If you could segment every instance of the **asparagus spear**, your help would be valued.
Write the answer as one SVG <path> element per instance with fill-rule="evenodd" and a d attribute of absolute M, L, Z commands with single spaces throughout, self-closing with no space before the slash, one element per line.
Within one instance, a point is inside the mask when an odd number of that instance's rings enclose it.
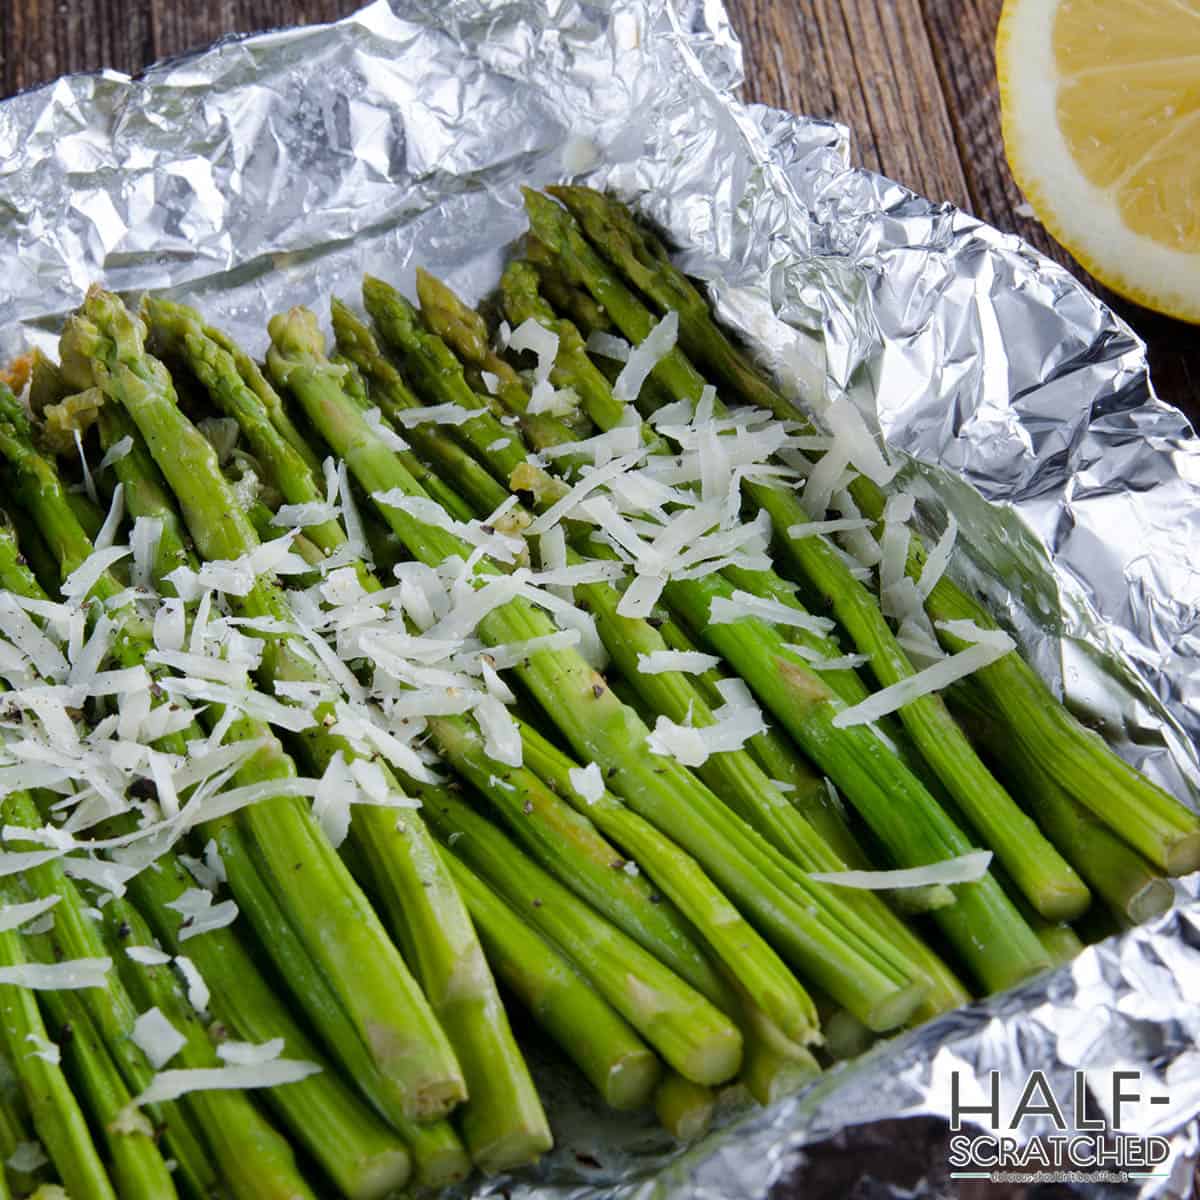
<path fill-rule="evenodd" d="M 899 716 L 918 749 L 987 845 L 993 848 L 1037 911 L 1053 919 L 1072 918 L 1084 910 L 1090 897 L 1085 884 L 988 771 L 938 695 L 927 694 L 900 708 Z M 742 490 L 770 516 L 779 542 L 820 598 L 830 607 L 861 653 L 865 653 L 880 684 L 887 687 L 917 673 L 870 593 L 850 572 L 842 557 L 823 538 L 792 533 L 810 522 L 808 514 L 792 491 L 769 483 L 744 481 Z M 527 191 L 527 208 L 540 238 L 563 255 L 568 270 L 606 303 L 613 317 L 635 341 L 643 340 L 655 320 L 633 293 L 612 276 L 565 211 Z M 577 212 L 585 212 L 588 231 L 626 270 L 636 259 L 625 238 L 598 214 L 608 210 L 606 199 L 584 189 L 555 190 Z M 661 379 L 675 398 L 698 402 L 705 383 L 680 350 L 673 350 L 662 365 Z M 715 411 L 721 416 L 724 407 L 718 401 Z"/>
<path fill-rule="evenodd" d="M 657 822 L 667 821 L 682 845 L 690 836 L 693 850 L 714 875 L 718 867 L 745 892 L 748 880 L 759 872 L 695 817 L 698 809 L 712 814 L 722 808 L 716 798 L 675 762 L 645 753 L 648 729 L 615 699 L 583 659 L 572 651 L 538 651 L 516 671 L 583 756 L 615 771 L 615 787 L 632 804 L 654 809 Z M 278 378 L 284 378 L 320 433 L 371 494 L 397 487 L 408 495 L 421 496 L 419 488 L 376 434 L 346 402 L 323 354 L 323 343 L 311 313 L 297 310 L 272 320 L 273 345 L 267 362 Z M 872 1022 L 903 1021 L 918 1001 L 921 989 L 893 977 L 889 980 L 857 958 L 852 968 L 842 946 L 827 946 L 824 959 L 847 963 L 839 984 Z M 435 565 L 454 555 L 466 560 L 469 550 L 456 536 L 434 527 L 391 505 L 379 505 L 381 513 L 417 558 Z M 549 619 L 525 600 L 516 598 L 489 613 L 479 624 L 481 637 L 492 644 L 519 641 L 555 631 Z M 813 963 L 797 931 L 810 923 L 801 906 L 794 906 L 795 919 L 781 923 L 774 887 L 765 889 L 756 881 L 745 900 L 755 905 L 755 919 L 769 920 L 792 952 Z M 496 569 L 485 561 L 479 565 L 480 581 Z"/>
<path fill-rule="evenodd" d="M 325 497 L 323 489 L 318 489 L 308 461 L 296 446 L 282 437 L 271 422 L 261 398 L 244 381 L 231 354 L 206 333 L 198 312 L 178 303 L 148 296 L 143 305 L 143 316 L 149 326 L 155 350 L 181 356 L 205 388 L 220 412 L 237 421 L 240 432 L 272 483 L 290 504 L 321 502 Z M 333 520 L 305 526 L 304 535 L 328 555 L 343 549 L 348 540 L 340 525 Z"/>
<path fill-rule="evenodd" d="M 60 861 L 52 860 L 27 870 L 22 877 L 28 887 L 39 898 L 57 897 L 52 938 L 56 958 L 106 958 L 105 946 L 73 881 L 67 877 Z M 154 1072 L 141 1050 L 129 1039 L 138 1013 L 125 988 L 110 972 L 105 988 L 89 988 L 84 998 L 90 1015 L 131 1092 L 140 1093 L 149 1084 Z M 198 1124 L 179 1102 L 168 1102 L 151 1108 L 156 1125 L 164 1131 L 167 1144 L 193 1190 L 202 1191 L 215 1185 L 216 1176 Z M 29 828 L 41 827 L 42 821 L 31 795 L 17 791 L 4 798 L 3 815 L 7 824 Z M 10 842 L 17 849 L 34 847 L 18 841 Z"/>
<path fill-rule="evenodd" d="M 1039 761 L 1073 796 L 1169 873 L 1186 873 L 1200 865 L 1200 826 L 1195 815 L 1110 751 L 1100 738 L 1073 718 L 1020 656 L 1013 651 L 974 675 L 1025 754 Z M 789 420 L 802 415 L 769 385 L 712 321 L 703 298 L 670 262 L 665 250 L 636 225 L 619 204 L 584 189 L 552 189 L 576 214 L 596 241 L 662 310 L 673 309 L 680 314 L 680 338 L 688 352 L 713 369 L 734 393 Z M 927 610 L 935 622 L 967 618 L 986 628 L 998 627 L 989 613 L 944 575 L 926 599 Z M 861 475 L 849 487 L 859 510 L 876 522 L 882 518 L 885 498 L 880 488 Z M 926 557 L 923 545 L 915 537 L 910 541 L 908 572 L 918 579 Z M 963 649 L 963 642 L 943 630 L 938 634 L 951 650 Z"/>
<path fill-rule="evenodd" d="M 213 1016 L 244 1040 L 260 1043 L 283 1037 L 286 1057 L 323 1064 L 323 1072 L 269 1093 L 267 1097 L 316 1161 L 350 1200 L 373 1200 L 404 1184 L 408 1155 L 377 1116 L 364 1106 L 328 1064 L 289 1010 L 288 1003 L 259 971 L 252 952 L 234 930 L 216 929 L 181 940 L 185 917 L 169 905 L 192 885 L 189 874 L 170 853 L 158 859 L 158 869 L 141 872 L 130 884 L 134 898 L 171 950 L 191 958 L 210 990 Z M 258 874 L 247 871 L 247 884 L 239 893 L 240 909 L 260 932 L 258 946 L 268 948 L 293 996 L 301 997 L 317 1028 L 340 1031 L 331 1042 L 340 1064 L 361 1092 L 386 1116 L 410 1151 L 417 1185 L 441 1188 L 466 1176 L 470 1162 L 447 1121 L 419 1124 L 396 1112 L 389 1083 L 379 1078 L 379 1067 L 366 1050 L 337 999 Z M 227 872 L 248 850 L 230 817 L 205 826 L 214 838 Z"/>
<path fill-rule="evenodd" d="M 28 567 L 41 587 L 47 590 L 55 590 L 58 580 L 58 564 L 28 513 L 20 505 L 10 504 L 4 511 L 4 523 L 20 546 L 19 556 L 23 565 Z M 6 496 L 13 495 L 13 489 L 8 483 L 6 471 L 0 474 L 0 487 Z"/>
<path fill-rule="evenodd" d="M 243 382 L 258 398 L 262 407 L 268 413 L 272 424 L 284 439 L 305 462 L 313 475 L 320 475 L 321 464 L 302 432 L 293 424 L 278 394 L 257 362 L 240 347 L 228 334 L 204 323 L 199 332 L 199 336 L 209 341 L 230 356 L 235 370 Z"/>
<path fill-rule="evenodd" d="M 49 1040 L 34 991 L 8 983 L 0 983 L 0 1035 L 17 1075 L 37 1133 L 63 1183 L 72 1194 L 92 1200 L 117 1200 L 117 1195 L 92 1138 L 86 1119 L 59 1064 L 30 1053 L 30 1044 L 45 1045 Z M 28 962 L 17 930 L 0 931 L 0 967 L 18 967 Z"/>
<path fill-rule="evenodd" d="M 234 1164 L 236 1169 L 223 1171 L 233 1196 L 250 1200 L 317 1200 L 301 1175 L 287 1140 L 271 1126 L 245 1090 L 219 1090 L 190 1092 L 185 1099 L 204 1127 L 212 1153 L 224 1164 Z M 140 912 L 123 897 L 113 897 L 103 908 L 103 921 L 108 947 L 123 982 L 145 1010 L 156 1008 L 185 1040 L 177 1053 L 178 1065 L 185 1069 L 215 1069 L 223 1065 L 196 1013 L 183 994 L 170 966 L 137 962 L 125 952 L 131 946 L 154 947 L 154 939 Z"/>
<path fill-rule="evenodd" d="M 457 834 L 447 852 L 462 859 L 571 957 L 593 985 L 674 1069 L 693 1081 L 706 1084 L 722 1083 L 735 1075 L 741 1063 L 742 1037 L 728 1019 L 691 987 L 525 856 L 504 834 L 447 790 L 425 790 L 425 808 L 430 822 L 446 844 Z"/>
<path fill-rule="evenodd" d="M 1165 912 L 1175 900 L 1171 885 L 1141 856 L 1077 801 L 1048 772 L 1042 764 L 1021 754 L 1012 754 L 1003 727 L 989 720 L 987 712 L 974 706 L 972 691 L 961 688 L 953 698 L 968 719 L 968 728 L 1002 774 L 1006 774 L 1036 816 L 1049 838 L 1069 857 L 1096 892 L 1121 919 L 1137 924 Z"/>
<path fill-rule="evenodd" d="M 444 857 L 472 915 L 490 962 L 505 985 L 530 1009 L 539 1024 L 571 1058 L 608 1104 L 618 1110 L 639 1109 L 649 1102 L 661 1073 L 659 1061 L 623 1018 L 587 983 L 574 966 L 459 858 L 449 853 Z"/>
<path fill-rule="evenodd" d="M 408 1117 L 442 1116 L 465 1095 L 462 1075 L 445 1036 L 369 905 L 346 874 L 304 807 L 288 797 L 283 804 L 253 805 L 243 811 L 252 820 L 265 813 L 281 815 L 266 837 L 256 839 L 263 854 L 279 855 L 281 880 L 285 871 L 291 882 L 274 890 L 280 903 L 294 907 L 312 900 L 323 877 L 333 889 L 320 901 L 335 920 L 336 935 L 308 940 L 309 953 L 326 965 L 331 983 L 356 981 L 354 987 L 340 987 L 341 1002 L 353 1016 L 361 1036 L 398 1090 L 398 1100 Z M 117 298 L 94 289 L 64 332 L 64 358 L 76 372 L 90 371 L 111 400 L 124 406 L 178 499 L 196 548 L 204 558 L 236 558 L 259 543 L 218 468 L 211 446 L 177 409 L 170 380 L 161 364 L 143 351 L 139 328 Z M 289 670 L 311 680 L 315 667 L 287 638 L 264 639 L 263 669 L 270 678 Z M 239 605 L 248 617 L 271 617 L 293 626 L 290 610 L 274 582 L 263 578 Z M 318 712 L 318 725 L 306 734 L 303 743 L 324 764 L 344 745 L 321 724 L 326 713 Z M 414 883 L 414 893 L 426 903 L 421 871 L 435 853 L 429 845 L 420 864 L 401 861 L 409 843 L 393 844 L 392 867 L 402 866 Z M 359 836 L 393 833 L 390 817 L 370 808 L 353 823 Z M 295 887 L 294 862 L 305 861 L 312 890 Z M 277 772 L 292 773 L 291 761 L 280 750 L 267 756 Z M 430 922 L 425 927 L 436 939 L 441 928 Z"/>
<path fill-rule="evenodd" d="M 33 413 L 40 416 L 46 408 L 62 401 L 70 392 L 69 386 L 63 378 L 57 364 L 39 349 L 34 349 L 32 356 L 30 374 L 29 403 Z"/>
<path fill-rule="evenodd" d="M 58 1034 L 60 1050 L 70 1076 L 104 1138 L 114 1182 L 123 1200 L 164 1200 L 178 1195 L 166 1162 L 156 1146 L 152 1124 L 144 1118 L 140 1124 L 128 1121 L 128 1107 L 133 1097 L 106 1048 L 79 993 L 62 990 L 48 990 L 41 993 L 41 1003 L 53 1031 Z M 26 940 L 42 962 L 54 962 L 54 951 L 46 935 L 26 935 Z"/>
<path fill-rule="evenodd" d="M 769 778 L 785 785 L 785 795 L 844 863 L 851 868 L 870 868 L 871 861 L 849 826 L 841 809 L 833 800 L 825 782 L 799 754 L 794 746 L 776 726 L 769 724 L 765 732 L 754 735 L 747 743 L 749 751 Z M 694 684 L 710 707 L 718 706 L 725 701 L 718 686 L 729 675 L 719 665 L 692 676 Z M 699 646 L 675 620 L 667 619 L 659 624 L 658 631 L 667 649 L 686 652 L 696 652 Z"/>
<path fill-rule="evenodd" d="M 452 428 L 454 434 L 506 487 L 513 472 L 526 463 L 526 454 L 520 438 L 492 412 L 487 398 L 473 391 L 467 384 L 453 353 L 440 338 L 430 333 L 422 324 L 416 309 L 393 288 L 382 281 L 368 276 L 363 285 L 364 304 L 388 347 L 400 356 L 405 374 L 421 394 L 436 393 L 441 401 L 475 411 L 478 415 Z M 413 404 L 403 403 L 403 394 L 394 387 L 388 390 L 395 395 L 395 408 L 383 410 L 390 417 L 402 407 L 412 408 Z"/>
<path fill-rule="evenodd" d="M 12 1191 L 25 1196 L 36 1189 L 41 1172 L 36 1168 L 32 1171 L 15 1169 L 9 1161 L 18 1144 L 32 1140 L 28 1111 L 20 1090 L 20 1083 L 15 1070 L 2 1050 L 4 1039 L 0 1034 L 0 1160 L 3 1164 L 0 1177 Z"/>
<path fill-rule="evenodd" d="M 412 904 L 411 889 L 401 888 L 388 872 L 384 856 L 361 842 L 355 847 L 372 889 L 405 937 L 407 955 L 418 964 L 426 992 L 460 1059 L 469 1086 L 469 1097 L 458 1123 L 474 1164 L 488 1174 L 534 1161 L 553 1145 L 545 1114 L 512 1032 L 484 954 L 453 879 L 440 857 L 435 858 L 439 873 L 423 885 L 428 889 L 444 889 L 439 909 L 462 908 L 465 928 L 448 955 L 440 949 L 437 957 L 422 952 L 410 921 L 402 927 L 405 911 Z M 409 839 L 417 819 L 415 814 L 395 823 L 394 839 Z"/>
<path fill-rule="evenodd" d="M 429 491 L 457 519 L 470 519 L 473 509 L 492 513 L 506 497 L 506 492 L 462 443 L 442 433 L 436 426 L 418 424 L 404 431 L 404 435 L 433 466 L 440 482 L 447 479 L 456 481 L 451 494 L 464 496 L 469 503 L 446 503 L 442 492 Z M 399 414 L 421 408 L 420 402 L 408 387 L 396 368 L 383 353 L 370 329 L 340 300 L 332 301 L 332 321 L 339 353 L 356 366 L 367 381 L 370 399 L 392 424 L 400 424 Z M 467 446 L 482 449 L 489 445 L 514 442 L 513 433 L 482 407 L 483 401 L 472 395 L 468 397 L 473 406 L 481 409 L 479 417 L 467 423 L 462 436 Z M 428 490 L 424 481 L 410 470 L 410 474 Z"/>

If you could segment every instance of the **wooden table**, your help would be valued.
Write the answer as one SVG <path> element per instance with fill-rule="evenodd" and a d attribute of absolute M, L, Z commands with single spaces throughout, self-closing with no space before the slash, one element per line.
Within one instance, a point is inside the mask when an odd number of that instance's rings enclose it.
<path fill-rule="evenodd" d="M 746 49 L 747 99 L 842 121 L 853 130 L 858 160 L 933 199 L 948 200 L 1004 230 L 1016 232 L 1080 276 L 1089 279 L 1027 211 L 1003 158 L 992 46 L 1001 0 L 726 0 Z M 133 73 L 157 58 L 199 46 L 224 33 L 335 19 L 359 7 L 359 0 L 0 0 L 0 45 L 4 94 L 74 72 L 106 66 Z M 1154 380 L 1164 398 L 1200 418 L 1200 332 L 1120 301 L 1098 288 L 1149 344 Z"/>

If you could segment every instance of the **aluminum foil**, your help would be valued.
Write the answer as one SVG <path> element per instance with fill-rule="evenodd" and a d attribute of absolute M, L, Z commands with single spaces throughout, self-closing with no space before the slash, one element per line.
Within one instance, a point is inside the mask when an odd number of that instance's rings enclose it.
<path fill-rule="evenodd" d="M 410 288 L 417 263 L 444 275 L 471 300 L 487 293 L 524 225 L 517 186 L 577 175 L 621 192 L 669 235 L 688 271 L 707 281 L 721 312 L 792 391 L 815 405 L 844 391 L 877 421 L 933 522 L 951 504 L 962 526 L 956 572 L 988 593 L 1037 667 L 1132 760 L 1192 804 L 1200 793 L 1200 580 L 1189 551 L 1200 539 L 1200 448 L 1183 416 L 1154 397 L 1142 345 L 1125 325 L 1066 273 L 1013 238 L 848 164 L 848 134 L 839 126 L 737 102 L 741 54 L 718 0 L 448 0 L 379 0 L 344 22 L 237 39 L 153 68 L 137 81 L 110 72 L 66 78 L 0 104 L 0 356 L 54 343 L 57 326 L 93 278 L 126 292 L 160 288 L 193 300 L 255 350 L 265 347 L 265 316 L 292 303 L 324 304 L 332 291 L 353 299 L 365 269 Z M 948 1114 L 951 1073 L 980 1084 L 997 1069 L 1011 1092 L 1037 1067 L 1066 1095 L 1073 1070 L 1139 1069 L 1170 1093 L 1140 1129 L 1170 1137 L 1172 1156 L 1157 1179 L 1088 1189 L 1093 1196 L 1191 1196 L 1200 1139 L 1200 903 L 1195 880 L 1180 885 L 1180 905 L 1157 922 L 1088 949 L 1073 965 L 891 1041 L 768 1111 L 727 1110 L 721 1130 L 682 1152 L 642 1122 L 598 1111 L 559 1065 L 540 1064 L 560 1145 L 537 1169 L 477 1189 L 523 1197 L 760 1198 L 785 1179 L 814 1197 L 951 1195 L 939 1118 Z"/>

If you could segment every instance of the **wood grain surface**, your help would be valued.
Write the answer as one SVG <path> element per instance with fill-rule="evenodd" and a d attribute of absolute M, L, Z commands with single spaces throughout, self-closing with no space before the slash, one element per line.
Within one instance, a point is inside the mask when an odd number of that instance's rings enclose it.
<path fill-rule="evenodd" d="M 858 160 L 935 200 L 948 200 L 1006 231 L 1016 232 L 1076 273 L 1109 300 L 1149 344 L 1154 380 L 1161 395 L 1200 419 L 1200 335 L 1195 328 L 1157 316 L 1112 296 L 1089 279 L 1025 208 L 1003 158 L 992 46 L 1001 0 L 727 0 L 746 52 L 746 99 L 839 120 L 852 128 Z M 334 19 L 359 7 L 359 0 L 0 0 L 0 82 L 6 95 L 67 73 L 106 67 L 133 73 L 156 59 L 200 46 L 223 34 Z"/>

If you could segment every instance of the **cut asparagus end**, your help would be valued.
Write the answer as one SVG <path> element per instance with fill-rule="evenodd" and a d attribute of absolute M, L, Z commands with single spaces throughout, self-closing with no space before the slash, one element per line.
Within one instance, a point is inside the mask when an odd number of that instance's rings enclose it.
<path fill-rule="evenodd" d="M 748 1049 L 740 1080 L 755 1101 L 765 1107 L 803 1087 L 821 1072 L 820 1064 L 810 1052 L 799 1058 L 782 1056 L 760 1042 Z"/>
<path fill-rule="evenodd" d="M 443 1121 L 434 1123 L 403 1122 L 399 1127 L 400 1134 L 408 1146 L 411 1155 L 413 1173 L 410 1182 L 415 1189 L 440 1189 L 461 1181 L 467 1177 L 471 1169 L 471 1161 L 462 1143 L 449 1122 Z"/>
<path fill-rule="evenodd" d="M 369 1162 L 359 1162 L 356 1173 L 359 1185 L 349 1200 L 381 1200 L 392 1195 L 410 1181 L 412 1170 L 412 1159 L 405 1148 L 395 1148 L 385 1153 L 377 1155 Z"/>
<path fill-rule="evenodd" d="M 1076 876 L 1060 879 L 1057 886 L 1044 888 L 1032 902 L 1040 916 L 1050 922 L 1070 922 L 1081 916 L 1091 904 L 1091 892 L 1082 881 Z"/>
<path fill-rule="evenodd" d="M 725 1027 L 716 1029 L 703 1042 L 687 1053 L 679 1055 L 676 1061 L 679 1073 L 691 1081 L 709 1086 L 715 1086 L 729 1081 L 739 1072 L 743 1058 L 743 1038 L 736 1026 L 730 1024 Z"/>
<path fill-rule="evenodd" d="M 548 1132 L 529 1128 L 514 1128 L 504 1114 L 497 1114 L 500 1119 L 495 1123 L 499 1126 L 495 1140 L 487 1141 L 477 1130 L 472 1146 L 472 1159 L 476 1167 L 486 1175 L 496 1174 L 534 1163 L 552 1147 L 553 1142 Z"/>
<path fill-rule="evenodd" d="M 672 1071 L 662 1081 L 655 1092 L 654 1101 L 655 1112 L 661 1124 L 672 1136 L 681 1141 L 695 1140 L 704 1134 L 710 1126 L 715 1106 L 715 1095 L 711 1089 L 686 1079 Z"/>
<path fill-rule="evenodd" d="M 661 1065 L 657 1057 L 648 1049 L 628 1053 L 612 1063 L 608 1075 L 603 1084 L 602 1094 L 606 1104 L 619 1111 L 634 1111 L 645 1107 L 650 1103 L 662 1075 Z"/>
<path fill-rule="evenodd" d="M 1137 925 L 1165 913 L 1174 903 L 1174 890 L 1167 881 L 1159 877 L 1151 877 L 1139 888 L 1130 895 L 1125 908 L 1125 915 Z"/>
<path fill-rule="evenodd" d="M 1164 848 L 1163 868 L 1171 877 L 1179 877 L 1200 869 L 1200 830 L 1182 833 L 1182 835 L 1168 842 Z"/>
<path fill-rule="evenodd" d="M 825 1049 L 832 1061 L 845 1061 L 856 1057 L 865 1052 L 875 1042 L 875 1036 L 867 1027 L 847 1010 L 839 1009 L 823 1017 L 822 1024 L 825 1035 Z"/>
<path fill-rule="evenodd" d="M 865 1024 L 875 1033 L 884 1033 L 899 1028 L 912 1020 L 921 1008 L 928 992 L 928 984 L 923 980 L 913 980 L 884 997 L 864 1017 Z"/>

